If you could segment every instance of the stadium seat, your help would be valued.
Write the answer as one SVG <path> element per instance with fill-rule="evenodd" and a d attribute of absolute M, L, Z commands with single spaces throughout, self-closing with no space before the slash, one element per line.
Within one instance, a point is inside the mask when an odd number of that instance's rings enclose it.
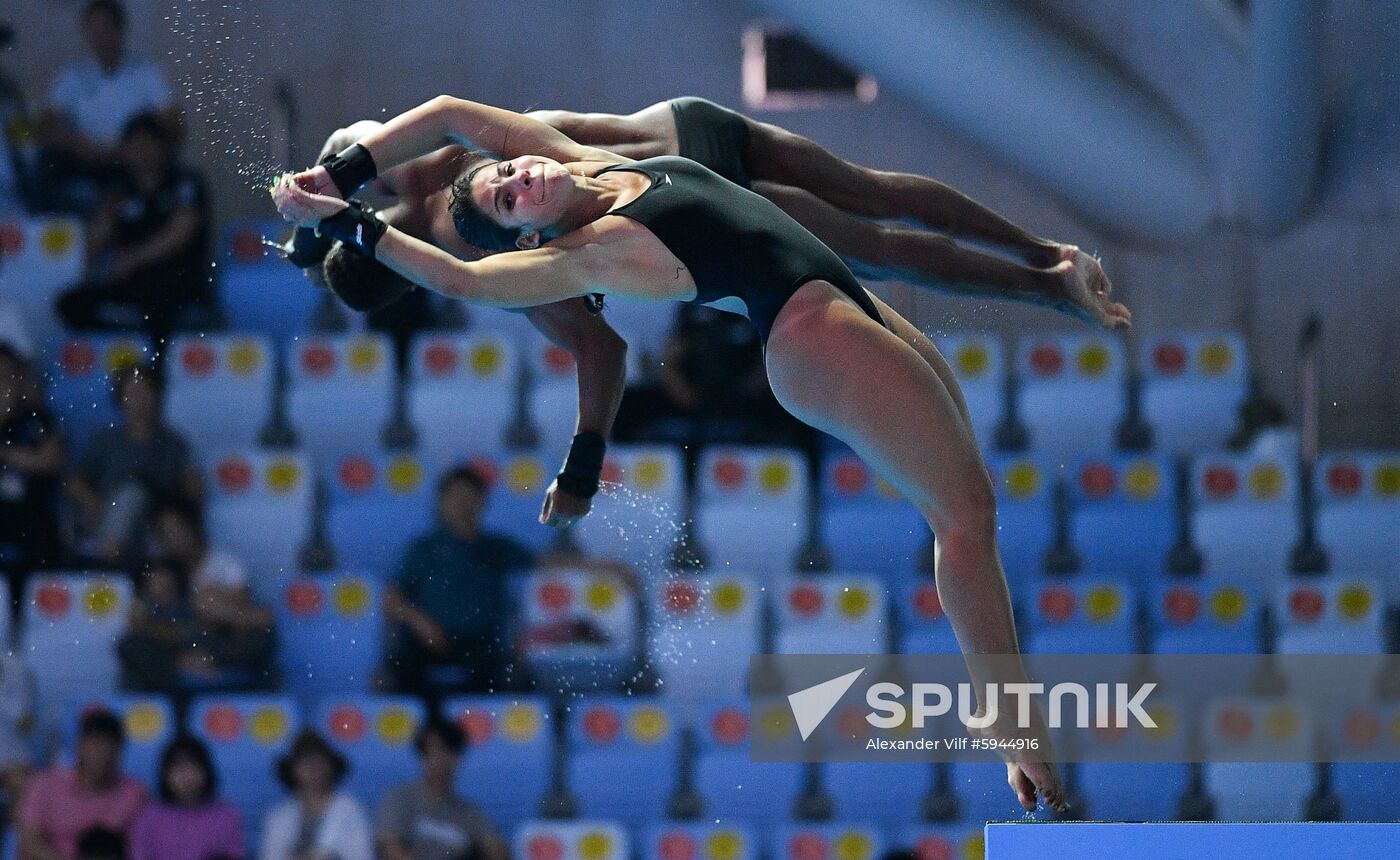
<path fill-rule="evenodd" d="M 752 834 L 742 827 L 709 823 L 686 823 L 676 822 L 660 824 L 648 829 L 644 835 L 639 850 L 640 860 L 756 860 L 761 854 L 760 846 L 755 845 Z"/>
<path fill-rule="evenodd" d="M 549 461 L 562 463 L 577 428 L 578 414 L 578 396 L 577 373 L 573 356 L 565 349 L 537 334 L 527 339 L 525 355 L 529 376 L 528 412 L 532 425 L 538 434 L 537 449 Z"/>
<path fill-rule="evenodd" d="M 1210 455 L 1197 459 L 1193 465 L 1193 491 L 1192 534 L 1195 545 L 1202 552 L 1207 571 L 1244 575 L 1261 584 L 1275 581 L 1287 572 L 1298 535 L 1296 467 L 1290 462 L 1275 458 L 1232 455 Z"/>
<path fill-rule="evenodd" d="M 119 576 L 54 573 L 31 576 L 26 586 L 23 608 L 22 654 L 34 673 L 42 710 L 55 715 L 72 700 L 86 696 L 103 695 L 115 691 L 121 674 L 116 647 L 126 628 L 132 599 L 132 585 L 126 577 Z"/>
<path fill-rule="evenodd" d="M 1353 706 L 1323 724 L 1335 763 L 1331 765 L 1330 788 L 1340 803 L 1341 821 L 1390 821 L 1396 818 L 1394 786 L 1400 783 L 1400 738 L 1393 729 L 1400 724 L 1400 708 L 1392 703 Z"/>
<path fill-rule="evenodd" d="M 286 407 L 287 416 L 296 432 L 299 445 L 326 471 L 336 466 L 348 454 L 379 449 L 384 432 L 394 415 L 395 368 L 392 346 L 385 336 L 361 334 L 346 336 L 315 336 L 299 338 L 291 347 L 289 382 Z"/>
<path fill-rule="evenodd" d="M 230 452 L 255 447 L 272 416 L 275 382 L 274 351 L 268 339 L 251 335 L 178 336 L 172 341 L 165 367 L 168 381 L 165 408 L 170 424 L 185 435 L 201 459 L 207 462 Z"/>
<path fill-rule="evenodd" d="M 924 825 L 903 831 L 899 839 L 900 845 L 913 851 L 917 860 L 965 860 L 969 858 L 980 858 L 984 856 L 984 823 Z"/>
<path fill-rule="evenodd" d="M 750 826 L 760 833 L 774 825 L 791 820 L 802 785 L 802 766 L 794 762 L 756 763 L 750 760 L 747 741 L 750 729 L 749 713 L 743 704 L 719 704 L 705 709 L 700 723 L 694 726 L 697 750 L 694 766 L 694 787 L 702 799 L 704 819 L 725 826 Z M 766 720 L 791 720 L 786 702 L 780 701 L 764 706 L 772 710 L 758 714 L 761 725 Z"/>
<path fill-rule="evenodd" d="M 325 515 L 326 534 L 341 566 L 366 573 L 380 580 L 388 579 L 397 568 L 412 541 L 432 528 L 436 521 L 434 489 L 428 482 L 424 465 L 414 453 L 349 454 L 331 471 L 324 475 L 328 503 Z"/>
<path fill-rule="evenodd" d="M 1022 340 L 1018 345 L 1018 373 L 1020 380 L 1017 413 L 1030 435 L 1031 450 L 1057 464 L 1071 461 L 1079 456 L 1114 451 L 1117 446 L 1116 433 L 1126 414 L 1126 387 L 1127 370 L 1120 341 L 1105 335 L 1045 335 Z"/>
<path fill-rule="evenodd" d="M 628 831 L 614 821 L 592 820 L 571 821 L 532 821 L 522 824 L 516 832 L 513 847 L 513 856 L 524 858 L 546 858 L 550 860 L 631 860 L 631 850 Z"/>
<path fill-rule="evenodd" d="M 1206 578 L 1186 579 L 1158 577 L 1149 588 L 1148 604 L 1151 652 L 1165 654 L 1260 653 L 1263 649 L 1261 626 L 1264 605 L 1255 587 L 1245 581 L 1222 576 L 1211 576 Z"/>
<path fill-rule="evenodd" d="M 1327 553 L 1330 569 L 1344 573 L 1376 576 L 1382 579 L 1390 601 L 1400 603 L 1400 453 L 1368 453 L 1364 454 L 1336 454 L 1322 457 L 1317 465 L 1314 485 L 1317 501 L 1317 537 Z"/>
<path fill-rule="evenodd" d="M 1237 426 L 1239 408 L 1247 396 L 1248 360 L 1243 338 L 1233 333 L 1169 333 L 1143 338 L 1138 365 L 1142 373 L 1141 410 L 1144 420 L 1152 427 L 1156 450 L 1171 455 L 1198 455 L 1222 449 Z"/>
<path fill-rule="evenodd" d="M 421 771 L 414 745 L 416 735 L 425 718 L 424 704 L 419 699 L 403 696 L 334 696 L 320 700 L 315 711 L 315 726 L 349 761 L 351 769 L 343 788 L 369 807 L 376 809 L 384 795 L 398 786 L 419 780 Z"/>
<path fill-rule="evenodd" d="M 1005 417 L 1006 375 L 1005 349 L 997 337 L 987 334 L 935 335 L 934 342 L 953 370 L 971 416 L 974 434 L 982 451 L 994 451 L 996 431 Z"/>
<path fill-rule="evenodd" d="M 287 584 L 277 604 L 278 656 L 287 690 L 301 697 L 370 692 L 380 662 L 384 621 L 381 615 L 379 587 L 375 582 L 362 576 L 346 575 L 320 578 L 297 578 Z"/>
<path fill-rule="evenodd" d="M 159 761 L 166 745 L 177 733 L 178 727 L 174 707 L 167 698 L 156 695 L 132 694 L 111 694 L 107 695 L 83 695 L 73 700 L 63 726 L 64 748 L 71 751 L 76 743 L 78 724 L 85 715 L 93 711 L 107 711 L 121 719 L 127 732 L 123 751 L 122 771 L 142 781 L 152 792 L 159 789 Z"/>
<path fill-rule="evenodd" d="M 799 453 L 782 449 L 718 447 L 706 450 L 699 462 L 696 519 L 696 534 L 710 570 L 750 571 L 763 575 L 793 570 L 799 550 L 806 545 L 811 535 L 808 525 L 809 504 L 807 466 Z"/>
<path fill-rule="evenodd" d="M 443 703 L 442 714 L 462 727 L 470 741 L 470 747 L 458 771 L 457 790 L 467 799 L 478 806 L 505 832 L 509 832 L 519 824 L 540 814 L 540 803 L 550 787 L 554 763 L 553 733 L 548 702 L 543 696 L 517 696 L 499 695 L 454 698 Z"/>
<path fill-rule="evenodd" d="M 309 328 L 314 309 L 325 293 L 311 284 L 301 270 L 286 262 L 263 242 L 264 238 L 277 243 L 290 233 L 290 227 L 280 219 L 265 218 L 239 220 L 229 225 L 222 238 L 219 271 L 219 288 L 223 307 L 227 309 L 230 326 L 237 330 L 257 333 L 280 343 L 287 343 Z"/>
<path fill-rule="evenodd" d="M 1070 535 L 1083 571 L 1093 574 L 1121 576 L 1134 583 L 1143 583 L 1149 577 L 1165 571 L 1167 556 L 1178 536 L 1177 502 L 1171 462 L 1164 458 L 1090 458 L 1081 462 L 1068 480 L 1072 505 Z"/>
<path fill-rule="evenodd" d="M 660 579 L 671 569 L 673 549 L 682 535 L 682 525 L 687 517 L 685 467 L 680 451 L 666 445 L 620 445 L 609 447 L 602 474 L 603 488 L 594 499 L 591 513 L 573 528 L 573 535 L 582 550 L 592 557 L 618 559 L 631 565 L 645 578 Z"/>
<path fill-rule="evenodd" d="M 115 426 L 118 420 L 118 411 L 111 382 L 111 374 L 128 367 L 152 361 L 150 345 L 143 337 L 132 335 L 70 335 L 56 343 L 47 363 L 46 379 L 50 404 L 69 444 L 77 456 L 98 431 Z"/>
<path fill-rule="evenodd" d="M 677 787 L 679 772 L 680 734 L 672 712 L 663 701 L 641 697 L 596 696 L 573 700 L 568 706 L 568 785 L 581 817 L 612 819 L 634 828 L 667 818 L 667 805 Z"/>
<path fill-rule="evenodd" d="M 487 476 L 491 488 L 482 520 L 482 529 L 507 535 L 536 553 L 541 553 L 558 539 L 559 533 L 555 528 L 541 524 L 539 519 L 546 491 L 563 464 L 562 456 L 556 461 L 533 451 L 519 451 L 497 457 L 481 455 L 472 458 L 469 462 Z"/>
<path fill-rule="evenodd" d="M 1205 713 L 1201 730 L 1204 753 L 1210 760 L 1204 765 L 1204 788 L 1213 801 L 1216 819 L 1223 821 L 1279 821 L 1302 820 L 1306 814 L 1306 804 L 1315 791 L 1316 765 L 1312 763 L 1317 726 L 1312 713 L 1284 699 L 1234 698 L 1217 701 Z M 1259 761 L 1270 756 L 1283 761 Z"/>
<path fill-rule="evenodd" d="M 887 598 L 882 585 L 874 578 L 840 574 L 823 574 L 812 576 L 788 576 L 780 579 L 775 586 L 774 650 L 778 653 L 791 654 L 814 653 L 886 653 L 889 649 L 889 633 Z"/>
<path fill-rule="evenodd" d="M 495 333 L 453 336 L 429 333 L 419 337 L 412 347 L 411 373 L 407 391 L 407 413 L 418 434 L 419 453 L 435 472 L 479 454 L 500 454 L 505 448 L 505 432 L 517 415 L 519 370 L 518 349 L 513 338 Z"/>
<path fill-rule="evenodd" d="M 1158 728 L 1146 729 L 1129 720 L 1127 730 L 1095 731 L 1090 741 L 1094 746 L 1094 760 L 1081 761 L 1075 766 L 1074 786 L 1080 796 L 1088 817 L 1095 820 L 1160 821 L 1177 819 L 1181 800 L 1190 787 L 1189 747 L 1191 736 L 1182 716 L 1186 711 L 1173 700 L 1155 696 L 1146 710 Z M 1126 749 L 1129 744 L 1151 750 L 1151 761 L 1133 761 L 1135 754 L 1124 753 L 1117 761 L 1112 761 L 1114 744 Z M 1074 756 L 1075 752 L 1062 750 L 1061 755 Z"/>
<path fill-rule="evenodd" d="M 730 575 L 690 577 L 676 574 L 649 589 L 650 606 L 647 651 L 650 667 L 660 675 L 662 694 L 682 712 L 718 698 L 727 699 L 743 694 L 751 655 L 761 651 L 762 593 L 752 578 Z"/>
<path fill-rule="evenodd" d="M 1044 462 L 1026 457 L 992 457 L 987 463 L 996 494 L 998 510 L 997 541 L 1006 575 L 1014 590 L 1020 584 L 1034 581 L 1044 569 L 1045 558 L 1055 539 L 1055 512 L 1053 498 L 1053 483 L 1056 472 Z"/>
<path fill-rule="evenodd" d="M 820 523 L 823 545 L 831 555 L 832 568 L 880 575 L 887 578 L 908 577 L 916 571 L 923 553 L 930 550 L 932 534 L 922 514 L 887 483 L 873 474 L 866 464 L 850 451 L 828 454 L 822 472 Z"/>
<path fill-rule="evenodd" d="M 299 569 L 299 554 L 309 537 L 313 502 L 312 471 L 307 459 L 294 453 L 274 452 L 253 452 L 226 455 L 213 464 L 206 482 L 208 489 L 207 525 L 211 541 L 215 546 L 227 549 L 246 563 L 255 594 L 269 603 L 275 601 L 283 586 Z"/>
<path fill-rule="evenodd" d="M 549 570 L 529 575 L 524 584 L 525 659 L 535 678 L 545 689 L 611 690 L 634 670 L 639 622 L 637 601 L 627 586 L 616 574 L 565 570 Z"/>
<path fill-rule="evenodd" d="M 215 767 L 221 778 L 221 795 L 239 810 L 251 833 L 257 830 L 267 813 L 284 798 L 284 790 L 276 775 L 276 765 L 300 727 L 297 709 L 290 698 L 281 696 L 241 695 L 220 695 L 196 698 L 191 704 L 187 721 L 189 731 L 208 745 Z"/>
<path fill-rule="evenodd" d="M 1319 672 L 1308 662 L 1280 661 L 1280 672 L 1289 680 L 1291 692 L 1308 696 L 1311 701 L 1343 701 L 1357 690 L 1372 690 L 1386 661 L 1386 614 L 1384 610 L 1384 594 L 1377 580 L 1340 574 L 1324 576 L 1288 576 L 1274 587 L 1271 604 L 1275 632 L 1274 651 L 1279 654 L 1349 654 L 1343 663 L 1331 666 L 1328 672 Z"/>
<path fill-rule="evenodd" d="M 895 601 L 895 609 L 900 631 L 900 644 L 898 651 L 905 654 L 932 654 L 961 653 L 952 625 L 945 614 L 934 579 L 930 577 L 919 581 L 904 584 Z"/>
<path fill-rule="evenodd" d="M 1084 576 L 1071 579 L 1045 579 L 1033 588 L 1026 624 L 1029 634 L 1025 640 L 1027 652 L 1050 654 L 1132 654 L 1138 652 L 1136 618 L 1137 594 L 1121 580 Z"/>
<path fill-rule="evenodd" d="M 50 217 L 14 217 L 8 213 L 0 216 L 0 256 L 5 264 L 0 267 L 0 295 L 11 299 L 20 310 L 36 343 L 45 343 L 59 334 L 60 328 L 54 309 L 58 294 L 81 280 L 85 265 L 85 239 L 82 225 L 74 219 Z"/>
<path fill-rule="evenodd" d="M 773 835 L 768 856 L 771 860 L 878 860 L 885 852 L 884 835 L 881 829 L 867 824 L 845 823 L 794 823 L 778 827 Z"/>
<path fill-rule="evenodd" d="M 833 802 L 836 818 L 847 821 L 869 821 L 891 830 L 895 827 L 922 819 L 924 803 L 932 787 L 934 768 L 932 764 L 919 762 L 832 762 L 824 765 L 822 771 L 824 789 Z"/>

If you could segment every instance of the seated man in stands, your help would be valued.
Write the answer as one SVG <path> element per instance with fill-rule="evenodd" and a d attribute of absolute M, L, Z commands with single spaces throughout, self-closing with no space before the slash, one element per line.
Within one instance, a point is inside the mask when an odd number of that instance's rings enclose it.
<path fill-rule="evenodd" d="M 160 501 L 153 511 L 151 526 L 160 555 L 189 572 L 189 593 L 194 617 L 195 639 L 192 650 L 201 658 L 195 663 L 181 663 L 184 674 L 218 686 L 264 688 L 273 683 L 272 668 L 276 642 L 274 612 L 256 600 L 243 564 L 236 558 L 210 545 L 199 506 L 188 500 L 173 498 Z"/>
<path fill-rule="evenodd" d="M 468 744 L 462 729 L 452 722 L 435 717 L 427 721 L 416 736 L 415 745 L 422 767 L 422 780 L 395 788 L 382 802 L 378 814 L 376 833 L 380 856 L 386 860 L 507 860 L 510 853 L 495 828 L 482 812 L 459 795 L 455 787 L 457 770 Z"/>
<path fill-rule="evenodd" d="M 133 367 L 120 370 L 113 378 L 114 394 L 120 413 L 120 425 L 101 430 L 86 447 L 76 471 L 65 486 L 78 511 L 80 530 L 91 542 L 91 556 L 106 564 L 117 565 L 140 544 L 141 528 L 152 499 L 184 494 L 194 499 L 202 496 L 202 481 L 185 438 L 164 422 L 161 406 L 161 385 L 150 368 Z"/>
<path fill-rule="evenodd" d="M 209 248 L 210 216 L 202 177 L 179 163 L 177 137 L 158 117 L 145 113 L 130 120 L 121 136 L 122 173 L 87 230 L 88 280 L 60 295 L 57 310 L 68 327 L 79 330 L 143 330 L 158 342 L 179 326 L 204 322 L 212 313 L 213 297 Z"/>
<path fill-rule="evenodd" d="M 520 686 L 511 665 L 511 649 L 506 646 L 504 623 L 510 612 L 507 580 L 533 566 L 530 551 L 507 537 L 483 532 L 480 525 L 488 490 L 487 481 L 476 469 L 463 466 L 447 472 L 439 482 L 437 498 L 438 526 L 412 542 L 385 594 L 385 615 L 400 627 L 399 646 L 390 659 L 390 669 L 401 690 L 422 693 L 431 692 L 433 670 L 460 669 L 468 673 L 467 685 L 475 691 L 489 691 Z"/>
<path fill-rule="evenodd" d="M 80 726 L 73 768 L 58 767 L 35 777 L 26 794 L 19 813 L 20 857 L 30 860 L 70 860 L 79 857 L 79 841 L 90 828 L 99 827 L 126 836 L 146 799 L 146 789 L 140 782 L 119 772 L 125 733 L 121 720 L 110 712 L 98 710 L 84 715 Z"/>

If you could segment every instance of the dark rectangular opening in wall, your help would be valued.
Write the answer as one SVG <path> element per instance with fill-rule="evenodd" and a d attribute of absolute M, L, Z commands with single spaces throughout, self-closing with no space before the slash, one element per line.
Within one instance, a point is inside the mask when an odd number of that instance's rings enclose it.
<path fill-rule="evenodd" d="M 748 27 L 743 38 L 743 80 L 745 101 L 748 107 L 760 109 L 788 109 L 820 106 L 852 101 L 870 102 L 877 96 L 877 83 L 871 76 L 858 72 L 806 40 L 793 29 L 785 25 L 768 23 Z"/>

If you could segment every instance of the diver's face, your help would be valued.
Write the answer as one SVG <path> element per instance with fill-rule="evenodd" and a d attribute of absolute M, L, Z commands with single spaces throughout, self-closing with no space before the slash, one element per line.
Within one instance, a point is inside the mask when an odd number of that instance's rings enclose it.
<path fill-rule="evenodd" d="M 471 192 L 474 202 L 493 221 L 508 229 L 539 230 L 553 225 L 560 221 L 574 187 L 572 176 L 562 164 L 549 158 L 537 156 L 524 156 L 483 167 L 472 177 Z"/>

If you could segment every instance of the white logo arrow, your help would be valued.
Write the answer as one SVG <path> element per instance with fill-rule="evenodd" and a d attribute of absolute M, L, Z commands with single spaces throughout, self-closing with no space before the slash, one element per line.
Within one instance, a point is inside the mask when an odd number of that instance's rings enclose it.
<path fill-rule="evenodd" d="M 843 696 L 866 669 L 863 668 L 790 694 L 788 697 L 802 740 L 806 741 Z"/>

